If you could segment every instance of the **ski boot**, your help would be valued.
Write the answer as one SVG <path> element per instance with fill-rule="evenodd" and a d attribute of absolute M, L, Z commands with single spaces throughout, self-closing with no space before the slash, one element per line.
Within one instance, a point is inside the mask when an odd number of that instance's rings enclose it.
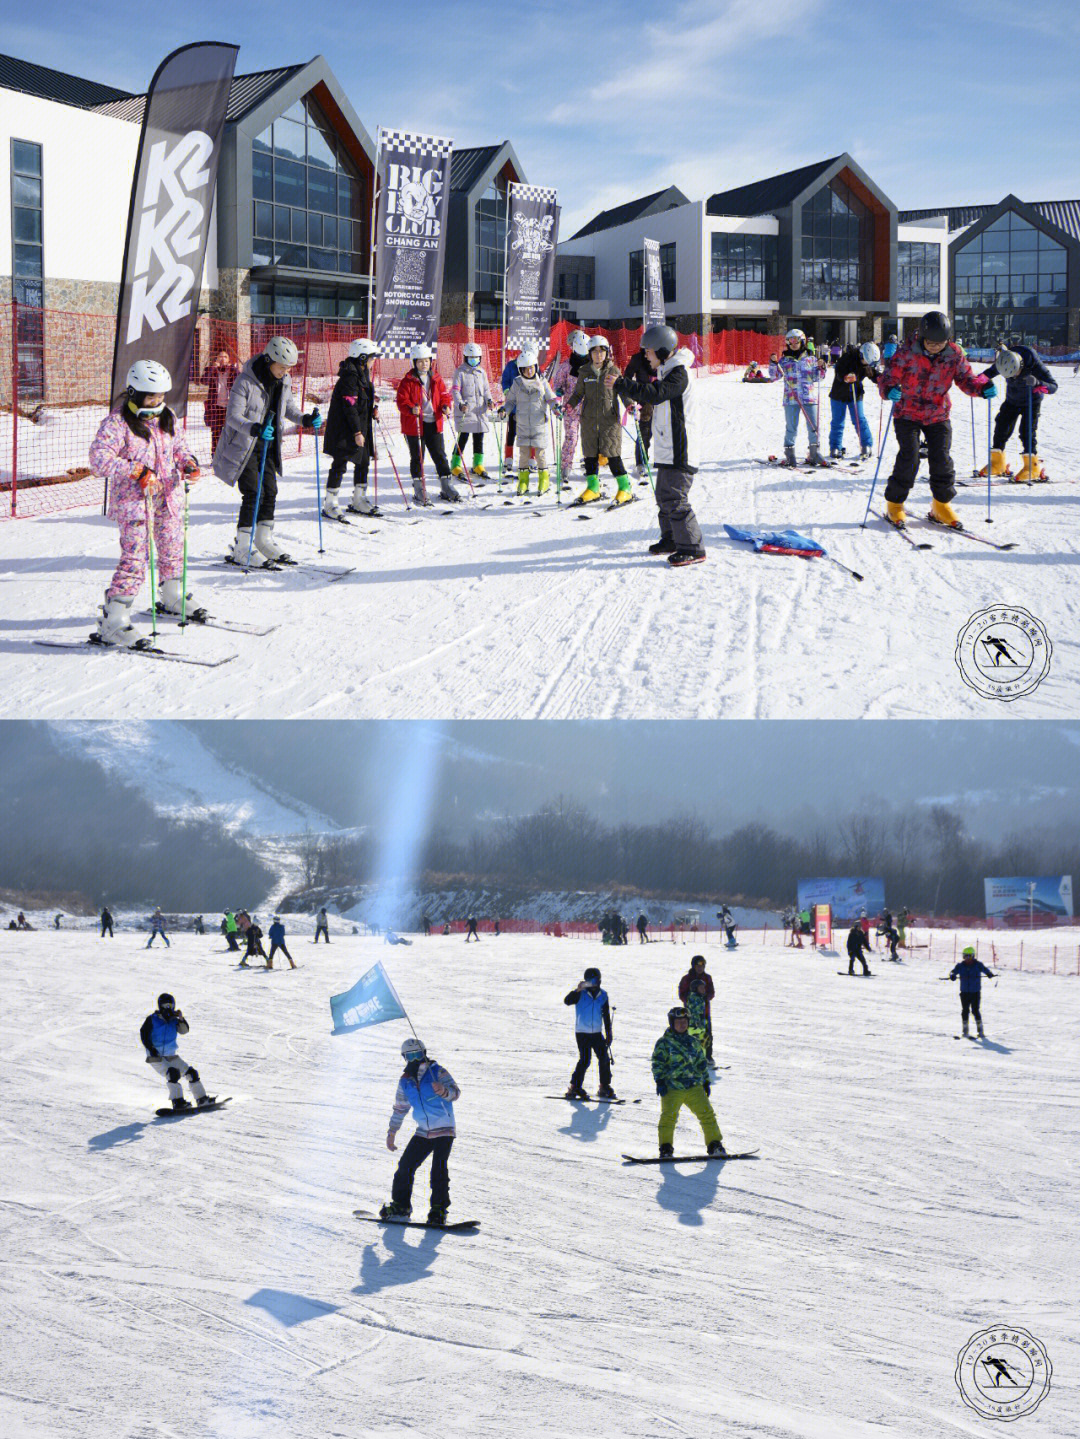
<path fill-rule="evenodd" d="M 600 1085 L 598 1092 L 598 1098 L 612 1100 L 616 1099 L 617 1095 L 611 1085 Z"/>
<path fill-rule="evenodd" d="M 677 548 L 668 557 L 668 563 L 673 567 L 684 567 L 704 562 L 706 558 L 706 550 L 700 546 L 695 547 Z"/>
<path fill-rule="evenodd" d="M 601 497 L 598 478 L 594 477 L 588 477 L 586 487 L 573 503 L 576 505 L 585 505 L 594 502 L 599 501 Z"/>
<path fill-rule="evenodd" d="M 989 470 L 992 477 L 1007 477 L 1009 472 L 1004 451 L 995 449 L 991 451 Z M 987 466 L 985 465 L 977 471 L 979 477 L 987 477 Z"/>
<path fill-rule="evenodd" d="M 793 445 L 785 445 L 784 450 L 784 457 L 783 464 L 787 467 L 795 468 L 797 465 L 796 453 Z"/>
<path fill-rule="evenodd" d="M 252 568 L 256 569 L 268 566 L 269 561 L 252 542 L 251 530 L 238 528 L 233 547 L 228 557 L 231 562 L 244 568 Z"/>
<path fill-rule="evenodd" d="M 865 461 L 871 459 L 874 453 L 872 447 L 863 447 L 860 452 L 860 460 Z"/>
<path fill-rule="evenodd" d="M 1023 458 L 1023 463 L 1021 467 L 1013 477 L 1016 482 L 1032 483 L 1042 481 L 1046 475 L 1037 455 L 1024 453 Z"/>
<path fill-rule="evenodd" d="M 349 511 L 363 515 L 377 517 L 381 515 L 381 510 L 368 498 L 366 486 L 358 483 L 354 484 L 352 496 L 349 507 Z"/>
<path fill-rule="evenodd" d="M 431 507 L 433 503 L 428 497 L 426 491 L 426 487 L 419 481 L 415 481 L 413 485 L 413 501 L 415 505 L 422 508 Z"/>
<path fill-rule="evenodd" d="M 967 1023 L 965 1021 L 962 1027 L 962 1036 L 966 1038 L 969 1037 L 969 1031 Z"/>
<path fill-rule="evenodd" d="M 105 601 L 94 637 L 99 644 L 124 648 L 145 647 L 152 642 L 141 634 L 131 623 L 130 615 L 133 603 L 133 597 L 109 596 L 106 591 Z"/>
<path fill-rule="evenodd" d="M 481 456 L 475 456 L 471 470 L 471 474 L 474 481 L 479 484 L 489 479 Z"/>
<path fill-rule="evenodd" d="M 538 496 L 542 496 L 549 492 L 550 486 L 550 476 L 548 470 L 543 469 L 538 472 Z"/>
<path fill-rule="evenodd" d="M 401 1205 L 391 1201 L 380 1208 L 379 1215 L 380 1219 L 401 1222 L 407 1222 L 411 1216 L 411 1206 Z"/>
<path fill-rule="evenodd" d="M 184 596 L 182 581 L 178 579 L 169 579 L 162 582 L 159 594 L 158 605 L 159 612 L 178 615 L 183 614 L 185 598 L 190 601 L 191 595 Z M 204 623 L 208 617 L 206 609 L 189 607 L 186 612 L 186 619 L 191 622 Z"/>
<path fill-rule="evenodd" d="M 517 496 L 524 496 L 528 494 L 529 486 L 530 472 L 526 469 L 522 469 L 519 473 L 516 490 Z"/>
<path fill-rule="evenodd" d="M 819 447 L 815 444 L 809 446 L 807 461 L 807 465 L 814 468 L 823 466 L 826 463 L 822 459 Z"/>
<path fill-rule="evenodd" d="M 672 1143 L 661 1143 L 659 1146 L 659 1158 L 670 1158 L 674 1156 L 674 1147 Z"/>
<path fill-rule="evenodd" d="M 322 508 L 322 515 L 328 519 L 337 520 L 344 519 L 345 511 L 340 503 L 338 491 L 327 489 L 325 493 Z"/>
<path fill-rule="evenodd" d="M 837 460 L 844 457 L 844 448 L 830 448 L 829 458 L 832 460 Z"/>
<path fill-rule="evenodd" d="M 898 527 L 903 527 L 906 523 L 906 517 L 903 502 L 889 501 L 885 502 L 886 513 L 889 521 Z"/>
<path fill-rule="evenodd" d="M 944 502 L 932 499 L 930 512 L 928 519 L 942 526 L 960 530 L 964 527 L 949 502 Z"/>
<path fill-rule="evenodd" d="M 613 502 L 614 506 L 623 506 L 633 501 L 635 497 L 631 488 L 629 479 L 621 475 L 618 479 L 618 487 Z"/>
<path fill-rule="evenodd" d="M 436 1206 L 432 1205 L 429 1209 L 426 1223 L 432 1227 L 445 1227 L 447 1222 L 448 1206 Z"/>
<path fill-rule="evenodd" d="M 977 1029 L 977 1037 L 980 1039 L 984 1039 L 985 1037 L 983 1028 L 980 1022 Z"/>
<path fill-rule="evenodd" d="M 171 1102 L 173 1110 L 179 1112 L 190 1110 L 194 1107 L 191 1101 L 180 1096 L 179 1098 L 173 1098 Z"/>
<path fill-rule="evenodd" d="M 659 540 L 648 546 L 648 554 L 655 556 L 667 556 L 673 554 L 676 548 L 673 540 L 669 537 L 662 536 Z"/>
<path fill-rule="evenodd" d="M 291 558 L 276 542 L 273 535 L 274 521 L 263 521 L 256 524 L 255 529 L 254 546 L 270 563 L 287 564 L 293 563 Z"/>
<path fill-rule="evenodd" d="M 576 1086 L 571 1084 L 565 1094 L 565 1099 L 588 1100 L 590 1097 L 586 1091 L 579 1085 Z"/>
<path fill-rule="evenodd" d="M 461 502 L 461 495 L 452 483 L 449 475 L 440 476 L 440 495 L 443 500 L 453 503 Z"/>
<path fill-rule="evenodd" d="M 452 459 L 451 464 L 451 473 L 454 479 L 461 480 L 464 475 L 465 469 L 463 460 L 459 454 L 455 454 Z"/>
<path fill-rule="evenodd" d="M 722 1140 L 716 1140 L 708 1144 L 706 1153 L 711 1156 L 724 1156 L 727 1152 L 723 1145 Z"/>

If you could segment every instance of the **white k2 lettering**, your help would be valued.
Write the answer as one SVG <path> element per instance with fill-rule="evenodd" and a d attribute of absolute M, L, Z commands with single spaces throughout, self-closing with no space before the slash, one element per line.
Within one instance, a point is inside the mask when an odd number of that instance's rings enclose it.
<path fill-rule="evenodd" d="M 204 132 L 192 131 L 181 138 L 170 150 L 165 140 L 150 146 L 142 210 L 138 218 L 133 282 L 126 341 L 129 345 L 138 340 L 147 326 L 152 332 L 191 313 L 195 276 L 193 267 L 181 260 L 200 251 L 203 231 L 211 196 L 196 197 L 199 191 L 206 191 L 210 180 L 207 163 L 213 153 L 213 141 Z M 160 209 L 164 198 L 168 207 Z"/>

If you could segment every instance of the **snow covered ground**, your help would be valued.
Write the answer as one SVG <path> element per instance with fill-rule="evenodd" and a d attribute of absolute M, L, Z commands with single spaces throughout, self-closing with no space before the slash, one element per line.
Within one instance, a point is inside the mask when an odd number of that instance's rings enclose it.
<path fill-rule="evenodd" d="M 292 1439 L 304 1435 L 389 1439 L 738 1435 L 755 1439 L 935 1439 L 986 1432 L 953 1385 L 957 1353 L 976 1332 L 995 1323 L 1023 1325 L 1048 1347 L 1054 1387 L 1023 1431 L 1058 1439 L 1079 1433 L 1076 1211 L 1080 990 L 1077 979 L 1009 973 L 984 991 L 987 1044 L 959 1042 L 957 989 L 937 982 L 943 966 L 915 961 L 849 983 L 837 958 L 754 947 L 706 950 L 718 984 L 716 1105 L 729 1149 L 760 1148 L 757 1160 L 666 1169 L 622 1167 L 622 1152 L 653 1152 L 657 1107 L 647 1063 L 690 950 L 508 937 L 467 947 L 458 936 L 390 948 L 373 939 L 342 938 L 319 950 L 297 940 L 298 971 L 235 971 L 216 937 L 177 936 L 171 950 L 148 954 L 134 934 L 105 943 L 81 933 L 2 934 L 0 1036 L 6 1061 L 0 1193 L 5 1291 L 0 1427 L 9 1438 Z M 404 1022 L 332 1038 L 327 1000 L 380 958 L 386 963 L 420 1033 L 463 1086 L 451 1169 L 454 1215 L 483 1221 L 476 1236 L 379 1229 L 350 1215 L 386 1199 L 394 1160 L 383 1147 Z M 571 1016 L 561 999 L 589 961 L 602 964 L 616 1009 L 615 1086 L 634 1103 L 598 1112 L 545 1099 L 566 1085 L 572 1052 Z M 142 1061 L 136 1030 L 164 986 L 175 992 L 192 1025 L 181 1051 L 231 1104 L 225 1113 L 155 1122 L 163 1088 Z M 681 1145 L 698 1148 L 687 1120 Z"/>
<path fill-rule="evenodd" d="M 355 568 L 336 584 L 304 572 L 245 576 L 219 563 L 235 523 L 236 495 L 210 476 L 193 491 L 191 545 L 195 601 L 223 617 L 278 627 L 264 638 L 210 631 L 165 631 L 165 645 L 202 656 L 238 656 L 222 669 L 202 669 L 122 656 L 42 650 L 34 638 L 78 640 L 87 634 L 118 555 L 114 526 L 88 510 L 0 524 L 0 565 L 6 573 L 0 627 L 0 714 L 10 717 L 548 717 L 1059 717 L 1080 711 L 1075 457 L 1080 441 L 1080 380 L 1059 366 L 1060 392 L 1044 404 L 1040 451 L 1054 484 L 1033 488 L 995 484 L 993 527 L 985 525 L 986 486 L 961 489 L 957 509 L 972 532 L 1020 544 L 1009 554 L 935 530 L 930 552 L 916 552 L 877 522 L 860 529 L 873 468 L 791 473 L 755 463 L 782 445 L 782 414 L 776 385 L 744 386 L 735 374 L 700 377 L 703 464 L 693 490 L 710 562 L 678 573 L 644 553 L 657 530 L 648 486 L 636 489 L 645 502 L 622 513 L 559 511 L 553 498 L 526 506 L 488 486 L 450 515 L 439 508 L 407 517 L 384 453 L 379 469 L 379 494 L 389 519 L 324 527 L 325 563 Z M 1047 626 L 1054 649 L 1050 674 L 1033 694 L 1003 707 L 967 688 L 953 660 L 958 632 L 974 612 L 996 603 L 1026 607 Z M 299 556 L 316 561 L 314 458 L 310 442 L 303 456 L 289 462 L 278 507 L 278 532 Z M 796 526 L 866 578 L 859 584 L 828 561 L 758 555 L 724 536 L 723 522 Z M 969 401 L 956 395 L 953 446 L 960 476 L 973 469 Z M 976 403 L 976 459 L 986 460 L 986 405 Z M 930 494 L 923 478 L 912 495 L 911 514 L 925 514 Z M 404 477 L 404 446 L 397 436 L 393 454 Z M 867 410 L 876 434 L 879 406 L 872 395 Z M 895 449 L 890 436 L 881 473 L 888 474 Z"/>

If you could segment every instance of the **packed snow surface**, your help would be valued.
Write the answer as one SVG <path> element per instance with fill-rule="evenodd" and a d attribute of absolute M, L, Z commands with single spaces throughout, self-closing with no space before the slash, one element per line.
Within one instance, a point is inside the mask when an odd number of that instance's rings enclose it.
<path fill-rule="evenodd" d="M 1027 1428 L 1046 1439 L 1078 1434 L 1076 1183 L 1080 980 L 1009 972 L 984 988 L 985 1044 L 959 1040 L 958 992 L 918 950 L 900 967 L 872 958 L 873 979 L 847 978 L 838 955 L 705 945 L 717 986 L 715 1103 L 729 1150 L 760 1149 L 755 1160 L 664 1168 L 623 1166 L 622 1153 L 654 1153 L 658 1106 L 647 1062 L 693 948 L 669 943 L 619 949 L 539 937 L 417 940 L 407 948 L 347 936 L 315 950 L 307 927 L 290 935 L 299 969 L 237 971 L 218 936 L 182 936 L 149 954 L 138 936 L 2 932 L 0 1039 L 5 1057 L 2 1196 L 4 1305 L 0 1427 L 7 1439 L 296 1439 L 300 1434 L 368 1439 L 472 1439 L 737 1435 L 744 1439 L 937 1439 L 986 1433 L 953 1384 L 958 1351 L 987 1325 L 1022 1325 L 1047 1346 L 1054 1385 Z M 453 1217 L 480 1219 L 476 1235 L 379 1228 L 351 1217 L 386 1200 L 395 1159 L 384 1146 L 405 1022 L 332 1037 L 327 1000 L 383 960 L 421 1036 L 462 1086 L 451 1169 Z M 558 1102 L 574 1057 L 572 1013 L 561 1001 L 588 963 L 600 963 L 615 1008 L 615 1086 L 631 1103 L 603 1109 Z M 137 1029 L 163 987 L 173 991 L 192 1026 L 179 1051 L 231 1105 L 214 1115 L 155 1121 L 165 1088 L 143 1061 Z M 678 1150 L 701 1151 L 694 1120 L 682 1119 Z M 427 1202 L 424 1169 L 413 1202 Z"/>
<path fill-rule="evenodd" d="M 161 644 L 204 657 L 237 656 L 223 668 L 205 669 L 125 656 L 39 649 L 33 639 L 80 640 L 89 632 L 119 553 L 115 525 L 87 509 L 0 524 L 0 565 L 6 570 L 0 663 L 3 715 L 41 718 L 250 717 L 660 718 L 675 717 L 1073 717 L 1080 709 L 1075 456 L 1080 445 L 1080 378 L 1057 366 L 1060 391 L 1043 403 L 1039 453 L 1054 483 L 1036 488 L 995 482 L 989 526 L 985 481 L 960 490 L 956 509 L 971 532 L 1020 546 L 1009 554 L 919 523 L 916 537 L 934 546 L 918 553 L 875 518 L 862 528 L 874 467 L 791 472 L 757 462 L 782 450 L 783 420 L 779 385 L 740 385 L 738 375 L 698 376 L 701 466 L 691 492 L 709 554 L 707 563 L 677 571 L 645 552 L 658 531 L 649 485 L 635 485 L 642 502 L 620 512 L 558 508 L 555 493 L 527 504 L 489 482 L 449 514 L 445 505 L 407 514 L 382 442 L 377 486 L 387 519 L 323 524 L 324 555 L 318 552 L 313 444 L 288 462 L 278 501 L 277 535 L 299 558 L 354 571 L 333 583 L 308 571 L 245 575 L 220 561 L 235 529 L 237 494 L 209 475 L 191 491 L 191 602 L 223 618 L 278 627 L 266 637 L 162 626 Z M 954 661 L 958 633 L 975 611 L 996 605 L 1023 606 L 1046 625 L 1054 651 L 1050 673 L 1034 693 L 1004 707 L 967 687 Z M 795 527 L 866 578 L 858 583 L 829 560 L 761 555 L 725 536 L 724 522 Z M 970 401 L 954 391 L 953 450 L 960 478 L 987 459 L 987 402 L 976 400 L 973 450 Z M 908 509 L 918 519 L 930 508 L 924 466 Z M 889 435 L 876 491 L 876 509 L 896 450 Z M 393 437 L 393 460 L 409 489 L 404 442 Z M 876 439 L 880 407 L 873 393 L 865 406 Z M 583 488 L 577 472 L 567 480 L 567 499 Z M 495 440 L 488 438 L 487 468 L 496 471 Z M 1019 466 L 1016 436 L 1007 454 Z"/>

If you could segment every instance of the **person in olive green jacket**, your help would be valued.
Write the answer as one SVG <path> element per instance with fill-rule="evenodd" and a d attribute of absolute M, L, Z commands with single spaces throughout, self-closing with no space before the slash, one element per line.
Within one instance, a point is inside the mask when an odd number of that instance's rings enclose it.
<path fill-rule="evenodd" d="M 684 1105 L 690 1109 L 701 1125 L 709 1156 L 725 1154 L 718 1121 L 709 1099 L 710 1086 L 704 1050 L 699 1042 L 689 1031 L 689 1016 L 685 1007 L 678 1005 L 668 1012 L 668 1028 L 655 1045 L 652 1057 L 652 1073 L 662 1102 L 658 1130 L 660 1158 L 668 1158 L 674 1155 L 673 1138 L 679 1114 Z"/>
<path fill-rule="evenodd" d="M 614 386 L 622 373 L 611 358 L 607 340 L 598 334 L 589 343 L 589 363 L 579 371 L 574 389 L 567 403 L 571 407 L 581 404 L 580 435 L 586 480 L 586 487 L 574 504 L 586 504 L 600 499 L 599 462 L 601 456 L 606 457 L 609 469 L 617 482 L 616 504 L 629 503 L 634 497 L 621 457 L 622 429 L 619 405 Z"/>

